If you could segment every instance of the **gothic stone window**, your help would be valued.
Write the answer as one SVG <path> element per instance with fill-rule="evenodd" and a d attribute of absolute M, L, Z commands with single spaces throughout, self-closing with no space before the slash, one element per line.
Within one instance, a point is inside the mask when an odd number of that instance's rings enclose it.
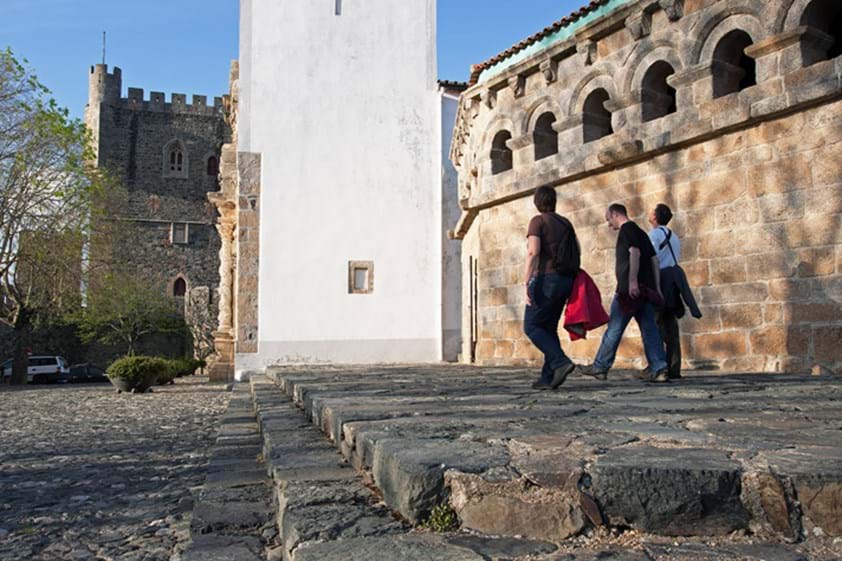
<path fill-rule="evenodd" d="M 186 282 L 183 277 L 178 277 L 173 284 L 173 296 L 177 298 L 184 298 L 186 294 L 187 288 Z"/>
<path fill-rule="evenodd" d="M 166 145 L 163 152 L 164 161 L 163 176 L 171 178 L 188 178 L 189 161 L 187 152 L 183 143 L 179 140 L 173 140 Z"/>
<path fill-rule="evenodd" d="M 219 170 L 219 164 L 218 159 L 214 156 L 210 156 L 207 160 L 206 171 L 207 175 L 211 177 L 217 177 Z"/>

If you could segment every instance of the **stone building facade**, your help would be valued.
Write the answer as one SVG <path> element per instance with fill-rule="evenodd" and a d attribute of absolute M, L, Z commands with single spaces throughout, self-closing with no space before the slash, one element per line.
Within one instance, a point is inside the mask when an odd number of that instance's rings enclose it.
<path fill-rule="evenodd" d="M 816 362 L 836 370 L 842 367 L 842 59 L 842 2 L 829 0 L 597 0 L 473 70 L 471 87 L 462 95 L 451 156 L 459 172 L 462 215 L 452 235 L 463 240 L 463 356 L 483 364 L 534 363 L 540 357 L 522 333 L 523 290 L 521 277 L 525 254 L 525 226 L 535 212 L 530 197 L 541 184 L 556 187 L 560 211 L 574 222 L 583 246 L 583 267 L 595 278 L 606 301 L 613 295 L 614 234 L 604 225 L 604 209 L 613 202 L 624 203 L 641 226 L 653 205 L 664 201 L 677 212 L 672 225 L 683 240 L 683 264 L 702 306 L 704 319 L 681 321 L 687 365 L 736 371 L 806 371 Z M 597 330 L 584 342 L 563 345 L 580 363 L 592 360 L 602 332 Z M 627 337 L 618 355 L 618 365 L 642 367 L 640 338 Z"/>
<path fill-rule="evenodd" d="M 118 250 L 120 264 L 137 271 L 172 297 L 183 299 L 188 317 L 206 317 L 202 309 L 216 310 L 216 293 L 219 283 L 218 260 L 220 241 L 216 231 L 216 210 L 207 200 L 207 193 L 218 189 L 221 146 L 230 140 L 230 130 L 225 118 L 222 98 L 216 98 L 209 105 L 205 96 L 194 95 L 190 104 L 184 94 L 172 94 L 168 101 L 163 93 L 152 91 L 147 99 L 142 89 L 128 88 L 128 97 L 122 97 L 122 73 L 118 67 L 109 72 L 106 65 L 94 65 L 89 74 L 89 101 L 84 118 L 93 137 L 97 167 L 106 169 L 117 178 L 128 193 L 128 206 L 124 214 L 114 218 L 132 228 L 129 246 Z"/>

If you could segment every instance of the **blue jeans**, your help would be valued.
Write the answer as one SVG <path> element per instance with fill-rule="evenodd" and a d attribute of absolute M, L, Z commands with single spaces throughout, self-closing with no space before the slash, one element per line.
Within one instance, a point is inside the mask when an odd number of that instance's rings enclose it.
<path fill-rule="evenodd" d="M 608 371 L 613 366 L 614 360 L 624 332 L 632 317 L 637 321 L 641 332 L 646 356 L 652 372 L 657 372 L 667 367 L 665 352 L 659 329 L 656 323 L 654 305 L 650 302 L 646 302 L 638 308 L 637 312 L 633 314 L 624 314 L 616 295 L 610 309 L 610 317 L 607 330 L 603 336 L 600 347 L 594 361 L 594 366 L 601 370 Z"/>
<path fill-rule="evenodd" d="M 562 350 L 558 332 L 558 325 L 565 305 L 571 293 L 573 282 L 572 277 L 555 274 L 540 274 L 529 282 L 528 289 L 532 304 L 526 306 L 524 318 L 524 332 L 531 341 L 545 356 L 541 377 L 542 382 L 548 384 L 552 382 L 554 370 L 573 363 Z"/>

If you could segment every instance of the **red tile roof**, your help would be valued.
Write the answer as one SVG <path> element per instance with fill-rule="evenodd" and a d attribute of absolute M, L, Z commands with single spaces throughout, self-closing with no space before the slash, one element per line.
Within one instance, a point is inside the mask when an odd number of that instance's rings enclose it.
<path fill-rule="evenodd" d="M 569 15 L 555 22 L 541 31 L 523 40 L 506 50 L 480 64 L 471 66 L 470 86 L 476 84 L 483 71 L 499 63 L 538 42 L 544 38 L 575 22 L 606 4 L 612 0 L 592 0 L 591 2 Z"/>

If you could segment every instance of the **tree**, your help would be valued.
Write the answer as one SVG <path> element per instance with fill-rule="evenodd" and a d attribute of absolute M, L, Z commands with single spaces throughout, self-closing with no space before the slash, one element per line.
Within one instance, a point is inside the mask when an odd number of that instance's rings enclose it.
<path fill-rule="evenodd" d="M 159 288 L 129 274 L 109 272 L 100 276 L 90 288 L 87 305 L 82 313 L 80 325 L 83 342 L 99 341 L 108 344 L 122 346 L 127 356 L 134 356 L 142 339 L 153 334 L 185 335 L 187 328 L 176 303 L 161 292 Z"/>
<path fill-rule="evenodd" d="M 7 50 L 0 52 L 0 321 L 13 328 L 15 343 L 12 383 L 25 383 L 28 352 L 34 320 L 41 314 L 60 314 L 67 310 L 77 308 L 81 300 L 82 249 L 90 216 L 92 196 L 98 183 L 95 173 L 86 163 L 92 160 L 89 137 L 82 122 L 69 119 L 67 109 L 59 108 L 36 76 Z"/>

